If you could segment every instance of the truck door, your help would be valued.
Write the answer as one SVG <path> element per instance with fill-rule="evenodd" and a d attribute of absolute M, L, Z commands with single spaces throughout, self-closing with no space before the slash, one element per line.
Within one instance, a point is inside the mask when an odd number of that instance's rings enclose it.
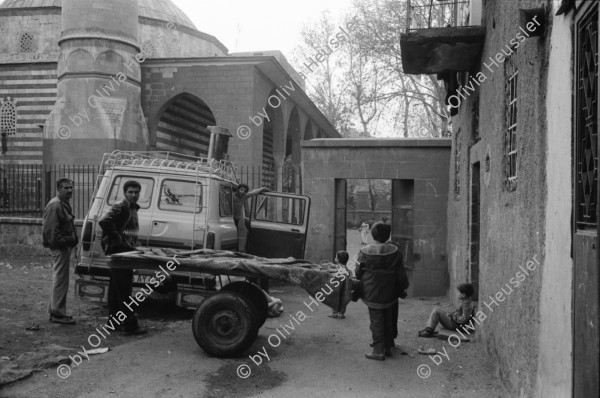
<path fill-rule="evenodd" d="M 203 193 L 203 183 L 197 183 L 193 180 L 187 180 L 175 177 L 161 177 L 158 202 L 152 216 L 152 222 L 149 239 L 149 246 L 167 247 L 183 249 L 190 249 L 194 246 L 202 245 L 204 230 L 199 230 L 194 224 L 204 223 L 206 210 L 203 204 L 205 199 Z"/>
<path fill-rule="evenodd" d="M 310 197 L 288 193 L 273 192 L 258 195 L 252 198 L 251 215 L 251 227 L 248 242 L 252 254 L 263 257 L 274 258 L 282 258 L 293 257 L 299 259 L 304 258 L 304 254 L 310 207 Z"/>

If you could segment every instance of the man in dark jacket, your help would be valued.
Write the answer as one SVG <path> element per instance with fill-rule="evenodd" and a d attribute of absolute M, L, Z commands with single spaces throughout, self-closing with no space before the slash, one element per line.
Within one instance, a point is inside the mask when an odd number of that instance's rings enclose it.
<path fill-rule="evenodd" d="M 391 349 L 394 345 L 394 339 L 397 334 L 397 313 L 398 297 L 405 297 L 404 290 L 408 287 L 403 280 L 405 275 L 398 272 L 398 267 L 402 267 L 401 254 L 397 245 L 390 243 L 384 243 L 390 238 L 391 228 L 389 224 L 377 223 L 372 226 L 371 233 L 375 243 L 364 247 L 360 250 L 357 259 L 356 277 L 360 280 L 361 299 L 368 306 L 373 343 L 373 352 L 365 355 L 368 359 L 382 360 L 391 355 Z"/>
<path fill-rule="evenodd" d="M 140 195 L 141 185 L 136 181 L 126 181 L 123 188 L 125 198 L 112 206 L 111 210 L 104 215 L 99 222 L 102 232 L 101 243 L 106 255 L 132 251 L 138 246 L 138 234 L 139 226 L 137 213 L 140 207 L 137 203 Z M 123 323 L 123 330 L 125 334 L 130 335 L 147 333 L 147 330 L 139 326 L 137 319 L 131 308 L 127 305 L 131 300 L 133 280 L 133 270 L 111 268 L 108 302 L 109 317 L 120 318 L 116 315 L 121 311 L 127 316 Z"/>
<path fill-rule="evenodd" d="M 72 180 L 63 177 L 57 180 L 56 184 L 57 194 L 46 206 L 42 224 L 43 246 L 51 249 L 53 264 L 52 286 L 48 311 L 50 315 L 50 322 L 65 324 L 74 324 L 75 320 L 66 314 L 66 301 L 69 284 L 69 273 L 71 252 L 78 242 L 74 221 L 73 211 L 68 201 L 72 198 L 74 185 Z"/>

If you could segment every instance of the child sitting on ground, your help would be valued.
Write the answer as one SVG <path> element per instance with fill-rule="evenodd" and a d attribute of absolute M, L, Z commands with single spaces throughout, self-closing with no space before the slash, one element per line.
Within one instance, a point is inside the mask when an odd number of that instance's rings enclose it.
<path fill-rule="evenodd" d="M 347 263 L 349 259 L 349 254 L 345 251 L 341 250 L 336 253 L 336 257 L 334 261 L 338 266 L 340 268 L 339 272 L 345 274 L 346 278 L 343 283 L 348 283 L 349 279 L 354 274 L 347 268 Z M 344 286 L 341 286 L 340 289 L 340 301 L 339 299 L 340 306 L 338 306 L 338 311 L 335 311 L 328 317 L 338 319 L 345 319 L 345 309 L 343 312 L 341 311 L 342 295 L 344 291 Z"/>
<path fill-rule="evenodd" d="M 449 313 L 437 307 L 433 309 L 428 319 L 426 328 L 418 332 L 418 336 L 423 337 L 430 338 L 435 336 L 435 330 L 439 322 L 445 328 L 451 330 L 456 330 L 461 326 L 469 322 L 470 318 L 474 315 L 475 304 L 472 302 L 471 297 L 474 292 L 473 286 L 469 283 L 463 283 L 457 287 L 457 292 L 460 305 L 458 309 L 452 313 Z"/>

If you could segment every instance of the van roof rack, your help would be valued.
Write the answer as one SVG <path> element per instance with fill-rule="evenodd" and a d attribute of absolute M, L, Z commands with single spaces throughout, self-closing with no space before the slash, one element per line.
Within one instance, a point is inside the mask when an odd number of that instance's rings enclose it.
<path fill-rule="evenodd" d="M 231 182 L 240 183 L 236 173 L 237 167 L 234 163 L 224 160 L 219 161 L 213 158 L 206 158 L 166 151 L 126 151 L 116 150 L 112 152 L 104 154 L 101 166 L 103 170 L 121 166 L 132 166 L 173 171 L 174 170 L 183 170 L 187 171 L 211 173 Z"/>

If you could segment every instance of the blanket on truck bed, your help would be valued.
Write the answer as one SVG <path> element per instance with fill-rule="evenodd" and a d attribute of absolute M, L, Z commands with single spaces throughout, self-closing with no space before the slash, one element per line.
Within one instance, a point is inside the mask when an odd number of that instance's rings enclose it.
<path fill-rule="evenodd" d="M 286 259 L 257 257 L 250 254 L 219 250 L 202 249 L 189 251 L 164 248 L 144 248 L 134 251 L 110 255 L 109 267 L 118 268 L 163 270 L 167 269 L 174 272 L 178 271 L 247 277 L 248 278 L 264 278 L 273 279 L 299 286 L 306 290 L 312 297 L 335 310 L 344 312 L 347 305 L 351 300 L 351 282 L 349 276 L 332 263 L 313 264 L 307 261 L 295 259 L 291 257 Z M 316 304 L 311 304 L 311 308 L 315 308 Z"/>

